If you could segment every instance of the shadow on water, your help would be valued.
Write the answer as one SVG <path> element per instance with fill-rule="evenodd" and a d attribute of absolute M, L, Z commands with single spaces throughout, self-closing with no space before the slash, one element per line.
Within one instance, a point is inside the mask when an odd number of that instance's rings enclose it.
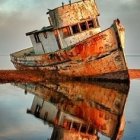
<path fill-rule="evenodd" d="M 64 82 L 58 80 L 54 82 L 46 81 L 47 82 L 33 83 L 13 83 L 12 85 L 19 87 L 25 90 L 25 94 L 32 93 L 34 97 L 31 107 L 27 108 L 27 113 L 32 115 L 53 127 L 53 132 L 51 136 L 50 140 L 93 140 L 97 140 L 101 139 L 102 135 L 106 136 L 113 140 L 118 140 L 122 138 L 124 133 L 125 125 L 124 109 L 129 90 L 129 83 L 101 82 L 88 82 L 72 81 L 68 80 Z"/>

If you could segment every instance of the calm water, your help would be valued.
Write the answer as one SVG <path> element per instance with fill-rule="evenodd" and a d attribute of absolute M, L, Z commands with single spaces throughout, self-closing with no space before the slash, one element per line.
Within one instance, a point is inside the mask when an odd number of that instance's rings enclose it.
<path fill-rule="evenodd" d="M 38 94 L 37 90 L 44 92 L 47 90 L 42 91 L 43 88 L 36 87 L 36 85 L 28 85 L 30 86 L 5 84 L 4 85 L 0 85 L 0 140 L 19 140 L 17 139 L 26 140 L 48 140 L 51 136 L 53 132 L 53 125 L 49 124 L 45 122 L 32 112 L 32 108 L 34 103 L 37 103 L 42 105 L 46 103 L 46 101 L 42 100 L 41 96 L 43 96 L 40 91 L 39 94 L 39 98 L 37 95 Z M 140 108 L 139 110 L 140 102 L 139 103 L 140 95 L 139 93 L 140 89 L 140 81 L 138 80 L 132 80 L 131 82 L 130 89 L 128 97 L 126 104 L 125 113 L 124 113 L 126 117 L 126 126 L 124 135 L 123 140 L 127 140 L 140 139 L 140 133 L 139 135 L 140 129 Z M 129 68 L 140 68 L 140 65 L 139 61 L 140 57 L 139 56 L 135 57 L 131 57 L 127 57 L 128 64 Z M 4 69 L 5 68 L 13 68 L 13 67 L 6 56 L 2 56 L 4 57 L 0 57 L 0 68 Z M 53 102 L 52 104 L 58 105 L 60 97 L 56 99 L 49 100 Z M 65 93 L 64 90 L 65 92 L 66 87 L 61 89 L 57 87 L 60 91 Z M 107 138 L 101 135 L 100 139 L 106 140 Z M 28 108 L 29 110 L 30 108 L 30 113 L 26 113 Z M 70 98 L 75 99 L 75 96 L 70 96 Z M 96 86 L 93 88 L 97 87 L 98 93 L 100 89 Z M 25 88 L 27 92 L 28 90 L 28 94 L 25 94 Z M 36 95 L 29 93 L 31 92 L 36 93 Z M 91 106 L 95 108 L 95 103 Z M 112 109 L 112 112 L 109 112 L 111 116 L 113 111 Z M 117 116 L 118 112 L 115 112 L 117 118 Z M 61 102 L 61 105 L 63 105 L 64 102 Z M 84 86 L 81 86 L 81 93 L 82 91 L 82 87 Z M 90 85 L 88 89 L 91 89 Z M 48 97 L 44 97 L 42 98 L 47 98 L 48 100 Z M 36 111 L 40 109 L 36 108 Z M 73 85 L 73 87 L 77 87 L 75 86 Z M 84 87 L 88 87 L 87 85 Z M 80 88 L 78 88 L 79 90 L 80 92 Z M 62 99 L 65 97 L 61 97 Z M 74 112 L 70 112 L 68 113 L 72 113 Z"/>

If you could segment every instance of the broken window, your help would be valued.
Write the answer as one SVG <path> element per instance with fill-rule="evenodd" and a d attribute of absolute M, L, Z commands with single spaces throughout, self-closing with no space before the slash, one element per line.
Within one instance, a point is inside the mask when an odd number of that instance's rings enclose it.
<path fill-rule="evenodd" d="M 71 26 L 73 34 L 79 33 L 80 31 L 78 24 Z"/>
<path fill-rule="evenodd" d="M 40 38 L 39 38 L 38 34 L 34 34 L 34 36 L 36 43 L 39 43 L 40 42 Z"/>
<path fill-rule="evenodd" d="M 86 22 L 84 22 L 80 23 L 81 32 L 82 31 L 83 31 L 87 30 L 87 26 Z"/>
<path fill-rule="evenodd" d="M 43 32 L 44 38 L 47 38 L 47 32 Z"/>
<path fill-rule="evenodd" d="M 89 20 L 88 23 L 88 27 L 90 28 L 94 28 L 94 24 L 93 20 Z"/>
<path fill-rule="evenodd" d="M 65 27 L 63 28 L 62 29 L 64 39 L 65 38 L 71 36 L 71 32 L 69 27 Z"/>

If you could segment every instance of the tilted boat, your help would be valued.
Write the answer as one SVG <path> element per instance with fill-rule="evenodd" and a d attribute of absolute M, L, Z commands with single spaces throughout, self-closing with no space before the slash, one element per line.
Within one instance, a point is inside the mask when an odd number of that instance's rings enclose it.
<path fill-rule="evenodd" d="M 50 26 L 44 27 L 40 30 L 36 30 L 25 34 L 30 37 L 33 47 L 16 52 L 11 55 L 11 60 L 17 69 L 22 69 L 29 70 L 27 69 L 40 70 L 46 71 L 49 70 L 54 71 L 62 75 L 71 77 L 98 78 L 124 80 L 128 79 L 129 75 L 123 51 L 125 39 L 124 35 L 125 31 L 124 27 L 123 27 L 118 18 L 114 21 L 110 28 L 103 31 L 100 30 L 100 26 L 98 20 L 99 12 L 95 0 L 83 0 L 77 2 L 66 4 L 62 3 L 62 6 L 56 8 L 48 11 L 49 16 Z"/>

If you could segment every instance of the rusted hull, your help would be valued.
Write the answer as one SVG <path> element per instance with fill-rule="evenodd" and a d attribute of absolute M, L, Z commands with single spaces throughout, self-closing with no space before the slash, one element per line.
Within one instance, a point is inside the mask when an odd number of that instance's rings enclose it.
<path fill-rule="evenodd" d="M 128 79 L 128 75 L 127 68 L 124 55 L 123 53 L 124 41 L 124 29 L 117 20 L 116 20 L 112 26 L 108 29 L 85 40 L 73 46 L 51 53 L 39 55 L 30 55 L 30 52 L 26 51 L 22 51 L 27 53 L 25 53 L 19 52 L 11 54 L 11 59 L 17 69 L 31 69 L 50 70 L 54 70 L 60 74 L 63 75 L 70 77 L 82 77 L 86 78 L 89 77 L 98 78 L 102 78 L 102 76 L 106 79 L 122 79 L 120 80 Z M 126 73 L 122 76 L 116 76 L 115 78 L 115 73 L 119 73 L 117 72 L 123 73 L 121 72 Z M 107 74 L 113 73 L 114 76 L 110 75 Z M 108 75 L 109 76 L 104 76 L 104 75 Z"/>
<path fill-rule="evenodd" d="M 124 59 L 122 51 L 119 51 L 117 50 L 108 55 L 101 58 L 98 58 L 94 60 L 88 61 L 82 63 L 70 64 L 67 66 L 62 67 L 61 64 L 59 67 L 61 68 L 58 68 L 60 73 L 63 75 L 68 75 L 70 77 L 79 77 L 81 76 L 86 78 L 87 77 L 101 78 L 108 79 L 118 79 L 123 80 L 128 78 L 127 69 Z M 117 72 L 119 77 L 115 76 L 117 74 Z M 123 75 L 121 74 L 124 73 Z M 120 77 L 119 75 L 120 73 Z"/>
<path fill-rule="evenodd" d="M 90 79 L 90 78 L 95 79 L 116 80 L 126 80 L 130 77 L 129 76 L 127 68 L 123 54 L 123 52 L 117 50 L 108 55 L 101 58 L 97 58 L 96 60 L 92 60 L 87 62 L 81 62 L 77 63 L 73 61 L 67 62 L 64 63 L 66 64 L 59 64 L 54 66 L 38 67 L 29 67 L 21 64 L 17 64 L 16 62 L 15 67 L 18 69 L 27 69 L 25 70 L 33 69 L 37 69 L 42 70 L 47 72 L 47 70 L 52 70 L 61 75 L 77 78 Z"/>

